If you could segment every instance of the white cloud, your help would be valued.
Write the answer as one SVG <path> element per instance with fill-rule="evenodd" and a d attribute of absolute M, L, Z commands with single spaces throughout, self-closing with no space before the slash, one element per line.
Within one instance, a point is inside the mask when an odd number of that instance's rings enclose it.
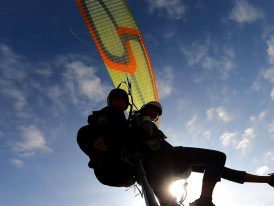
<path fill-rule="evenodd" d="M 207 130 L 208 131 L 205 131 L 201 134 L 207 139 L 205 140 L 210 140 L 211 138 L 211 131 Z"/>
<path fill-rule="evenodd" d="M 258 120 L 260 121 L 264 120 L 265 117 L 267 113 L 267 111 L 263 111 L 259 113 Z"/>
<path fill-rule="evenodd" d="M 51 69 L 50 65 L 46 64 L 41 64 L 36 70 L 35 72 L 40 75 L 46 78 L 48 78 L 52 76 L 53 75 L 53 71 Z"/>
<path fill-rule="evenodd" d="M 9 98 L 10 104 L 13 105 L 16 110 L 21 110 L 27 103 L 25 91 L 23 91 L 23 87 L 20 87 L 15 84 L 21 85 L 21 83 L 26 81 L 27 73 L 24 68 L 26 67 L 26 63 L 22 62 L 22 57 L 21 57 L 13 52 L 7 45 L 3 44 L 0 43 L 0 94 L 4 95 L 4 96 Z"/>
<path fill-rule="evenodd" d="M 245 130 L 243 135 L 242 136 L 243 138 L 250 139 L 254 139 L 256 137 L 255 132 L 256 131 L 252 128 L 249 128 Z"/>
<path fill-rule="evenodd" d="M 19 168 L 22 168 L 24 165 L 23 161 L 22 161 L 18 159 L 12 158 L 11 160 L 10 158 L 10 163 L 14 165 Z"/>
<path fill-rule="evenodd" d="M 157 78 L 157 83 L 160 99 L 166 98 L 166 97 L 170 96 L 173 90 L 173 87 L 174 73 L 172 69 L 173 68 L 167 67 L 157 73 L 157 75 L 156 80 Z"/>
<path fill-rule="evenodd" d="M 241 151 L 244 155 L 247 151 L 248 150 L 249 150 L 251 143 L 250 139 L 242 139 L 238 144 L 236 147 L 236 149 L 242 150 Z"/>
<path fill-rule="evenodd" d="M 13 52 L 12 49 L 7 46 L 7 45 L 0 43 L 0 55 L 1 53 L 0 57 L 2 61 L 0 61 L 0 66 L 1 68 L 10 67 L 12 65 L 17 64 L 18 60 L 19 62 L 20 57 Z"/>
<path fill-rule="evenodd" d="M 268 166 L 263 166 L 261 167 L 256 170 L 256 174 L 259 175 L 266 175 L 269 171 L 270 170 Z"/>
<path fill-rule="evenodd" d="M 229 17 L 230 19 L 240 23 L 251 23 L 255 21 L 264 17 L 264 15 L 261 9 L 257 8 L 252 5 L 246 0 L 236 0 L 234 7 L 231 12 Z"/>
<path fill-rule="evenodd" d="M 181 47 L 181 52 L 185 55 L 186 55 L 188 62 L 189 65 L 192 65 L 200 63 L 207 62 L 205 65 L 203 65 L 204 68 L 208 68 L 210 69 L 212 68 L 208 66 L 212 64 L 213 63 L 208 63 L 212 61 L 208 54 L 209 52 L 208 44 L 203 44 L 193 43 L 188 47 L 187 48 Z"/>
<path fill-rule="evenodd" d="M 234 145 L 236 142 L 236 137 L 237 133 L 233 132 L 235 133 L 229 133 L 227 132 L 223 134 L 220 138 L 221 141 L 223 146 L 225 146 Z"/>
<path fill-rule="evenodd" d="M 258 77 L 253 83 L 252 87 L 250 88 L 255 91 L 260 91 L 261 89 L 262 83 L 260 77 Z"/>
<path fill-rule="evenodd" d="M 165 31 L 164 38 L 169 39 L 171 39 L 176 33 L 177 32 L 171 31 Z"/>
<path fill-rule="evenodd" d="M 178 99 L 176 102 L 176 108 L 178 111 L 182 111 L 186 110 L 186 107 L 190 104 L 188 100 L 184 99 Z"/>
<path fill-rule="evenodd" d="M 273 87 L 271 92 L 270 95 L 271 98 L 274 102 L 274 87 Z"/>
<path fill-rule="evenodd" d="M 274 83 L 274 67 L 272 67 L 266 70 L 262 73 L 263 77 L 268 80 L 272 83 Z"/>
<path fill-rule="evenodd" d="M 256 137 L 255 130 L 253 128 L 249 128 L 245 130 L 242 136 L 242 140 L 237 144 L 236 149 L 242 150 L 241 151 L 244 155 L 249 149 L 250 151 L 250 148 L 252 144 L 252 140 Z"/>
<path fill-rule="evenodd" d="M 87 97 L 89 100 L 97 102 L 104 100 L 106 96 L 106 94 L 110 89 L 110 87 L 108 87 L 103 84 L 102 83 L 100 78 L 95 75 L 95 69 L 92 67 L 87 65 L 80 61 L 68 61 L 67 63 L 67 59 L 65 56 L 58 60 L 63 63 L 66 70 L 66 71 L 63 76 L 64 76 L 64 80 L 65 86 L 69 91 L 73 100 L 74 103 L 78 103 L 80 99 L 81 96 Z"/>
<path fill-rule="evenodd" d="M 274 64 L 272 64 L 268 69 L 261 71 L 260 75 L 259 76 L 254 82 L 252 88 L 252 89 L 256 91 L 265 90 L 269 90 L 268 86 L 266 85 L 266 81 L 264 80 L 268 80 L 272 85 L 272 89 L 269 95 L 272 100 L 274 100 Z"/>
<path fill-rule="evenodd" d="M 64 111 L 70 100 L 77 105 L 78 110 L 83 110 L 82 108 L 86 107 L 87 103 L 94 102 L 96 103 L 105 99 L 110 87 L 103 84 L 100 78 L 95 74 L 95 70 L 92 66 L 88 65 L 89 61 L 85 57 L 77 55 L 58 56 L 54 61 L 44 62 L 32 62 L 26 58 L 13 52 L 11 48 L 4 44 L 0 44 L 0 97 L 4 96 L 8 100 L 9 105 L 13 105 L 16 111 L 15 115 L 19 115 L 32 116 L 31 112 L 36 112 L 32 110 L 33 103 L 37 106 L 50 107 L 47 105 L 55 105 L 51 109 L 54 115 L 62 111 Z"/>
<path fill-rule="evenodd" d="M 3 91 L 1 91 L 4 95 L 13 99 L 13 104 L 16 110 L 22 110 L 25 105 L 27 105 L 27 101 L 25 97 L 23 92 L 17 89 L 12 87 L 7 87 L 9 88 L 4 88 L 0 89 Z"/>
<path fill-rule="evenodd" d="M 269 124 L 267 125 L 268 131 L 268 133 L 272 136 L 270 137 L 274 138 L 274 120 Z"/>
<path fill-rule="evenodd" d="M 203 68 L 209 70 L 217 70 L 219 73 L 219 78 L 222 79 L 226 79 L 229 77 L 229 73 L 237 67 L 237 65 L 234 61 L 235 55 L 234 50 L 224 47 L 225 46 L 219 47 L 218 46 L 213 44 L 208 38 L 204 43 L 198 44 L 200 43 L 192 43 L 190 46 L 186 47 L 181 47 L 180 50 L 186 57 L 189 65 L 192 66 L 198 64 Z"/>
<path fill-rule="evenodd" d="M 195 133 L 198 129 L 197 123 L 198 121 L 198 116 L 196 115 L 192 117 L 191 120 L 190 119 L 187 123 L 187 128 L 189 133 L 191 134 Z"/>
<path fill-rule="evenodd" d="M 146 0 L 149 6 L 149 10 L 150 12 L 154 12 L 156 10 L 164 10 L 167 14 L 169 18 L 176 19 L 181 19 L 186 13 L 186 8 L 183 4 L 181 0 Z"/>
<path fill-rule="evenodd" d="M 27 154 L 31 154 L 33 155 L 37 153 L 35 152 L 48 153 L 52 151 L 52 149 L 47 146 L 46 140 L 42 132 L 36 127 L 32 125 L 31 125 L 27 127 L 21 127 L 20 129 L 22 133 L 22 136 L 23 140 L 19 142 L 14 143 L 13 147 L 14 151 L 18 152 L 19 155 L 24 156 L 30 156 Z"/>
<path fill-rule="evenodd" d="M 263 111 L 259 113 L 258 116 L 252 116 L 250 117 L 250 121 L 255 123 L 260 122 L 264 120 L 266 115 L 267 115 L 267 111 Z"/>
<path fill-rule="evenodd" d="M 215 116 L 215 109 L 213 108 L 211 108 L 206 111 L 207 117 L 209 120 L 213 120 Z"/>
<path fill-rule="evenodd" d="M 1 76 L 0 80 L 4 81 L 3 80 L 2 78 L 4 78 L 10 80 L 14 80 L 18 81 L 23 80 L 26 78 L 27 74 L 24 68 L 30 65 L 24 62 L 22 57 L 14 53 L 13 50 L 6 45 L 0 43 L 0 66 Z"/>
<path fill-rule="evenodd" d="M 274 162 L 274 152 L 266 152 L 264 155 L 265 161 L 270 162 Z"/>
<path fill-rule="evenodd" d="M 232 117 L 230 114 L 229 115 L 225 108 L 221 107 L 218 107 L 216 110 L 216 112 L 219 118 L 223 121 L 227 122 L 231 121 Z"/>
<path fill-rule="evenodd" d="M 59 86 L 55 85 L 51 86 L 48 88 L 48 90 L 47 94 L 50 98 L 54 99 L 57 99 L 61 97 L 63 94 L 63 92 Z"/>
<path fill-rule="evenodd" d="M 210 120 L 214 119 L 218 119 L 225 122 L 230 122 L 232 119 L 232 115 L 227 112 L 226 108 L 222 107 L 217 107 L 219 108 L 211 108 L 206 111 L 207 115 L 207 118 Z"/>
<path fill-rule="evenodd" d="M 27 158 L 35 156 L 37 154 L 36 151 L 34 152 L 35 151 L 31 152 L 25 152 L 25 151 L 21 153 L 18 153 L 18 156 L 22 158 Z"/>
<path fill-rule="evenodd" d="M 267 42 L 268 47 L 267 51 L 269 58 L 269 62 L 272 64 L 274 64 L 274 36 L 273 34 Z"/>
<path fill-rule="evenodd" d="M 261 74 L 263 78 L 270 81 L 273 85 L 272 89 L 269 95 L 272 100 L 274 100 L 274 67 L 273 65 L 268 69 L 263 71 Z"/>
<path fill-rule="evenodd" d="M 266 152 L 264 155 L 264 158 L 266 162 L 274 162 L 274 152 L 268 151 L 270 152 Z"/>

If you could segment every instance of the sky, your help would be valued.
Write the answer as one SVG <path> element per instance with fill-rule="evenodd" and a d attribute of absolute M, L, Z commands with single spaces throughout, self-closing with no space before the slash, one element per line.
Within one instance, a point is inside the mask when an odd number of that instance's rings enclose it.
<path fill-rule="evenodd" d="M 75 206 L 96 206 L 117 205 L 145 206 L 144 201 L 133 189 L 107 187 L 98 183 L 91 169 L 87 167 L 88 159 L 81 151 L 76 142 L 76 136 L 78 129 L 86 124 L 88 114 L 105 106 L 107 94 L 114 87 L 92 40 L 74 0 L 36 0 L 22 1 L 5 1 L 0 8 L 0 157 L 0 205 L 13 206 L 21 205 L 30 206 Z M 199 147 L 223 151 L 227 156 L 227 167 L 259 175 L 266 175 L 274 171 L 274 2 L 270 0 L 228 0 L 224 1 L 214 0 L 209 1 L 195 0 L 128 0 L 128 4 L 139 26 L 148 50 L 154 70 L 163 111 L 160 128 L 166 135 L 171 144 L 192 147 Z M 212 199 L 216 205 L 267 206 L 274 202 L 274 190 L 268 184 L 238 184 L 223 180 L 216 186 Z M 202 174 L 192 174 L 188 180 L 188 193 L 186 205 L 199 197 L 202 179 Z"/>

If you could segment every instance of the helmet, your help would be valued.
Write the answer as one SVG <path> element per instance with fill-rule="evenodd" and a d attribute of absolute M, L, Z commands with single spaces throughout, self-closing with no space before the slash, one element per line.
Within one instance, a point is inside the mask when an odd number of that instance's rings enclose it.
<path fill-rule="evenodd" d="M 107 104 L 109 107 L 112 103 L 113 99 L 117 97 L 118 98 L 123 98 L 126 102 L 127 105 L 129 105 L 129 100 L 127 92 L 125 90 L 117 88 L 116 88 L 112 90 L 111 90 L 107 98 Z"/>
<path fill-rule="evenodd" d="M 160 103 L 156 101 L 151 101 L 146 104 L 142 106 L 141 110 L 145 110 L 146 108 L 151 107 L 149 106 L 156 107 L 157 108 L 159 112 L 159 116 L 163 115 L 162 114 L 162 107 Z"/>

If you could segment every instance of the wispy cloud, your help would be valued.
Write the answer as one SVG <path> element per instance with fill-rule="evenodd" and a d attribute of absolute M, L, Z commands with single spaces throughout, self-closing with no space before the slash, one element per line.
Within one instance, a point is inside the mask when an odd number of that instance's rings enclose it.
<path fill-rule="evenodd" d="M 63 79 L 66 89 L 70 92 L 73 102 L 77 104 L 82 97 L 87 97 L 91 101 L 99 102 L 105 99 L 107 93 L 110 89 L 110 87 L 103 84 L 100 78 L 95 75 L 95 69 L 94 67 L 86 65 L 83 61 L 71 59 L 64 56 L 58 58 L 59 65 L 61 63 L 66 70 L 63 75 Z"/>
<path fill-rule="evenodd" d="M 271 98 L 274 102 L 274 87 L 273 87 L 271 92 L 270 95 Z"/>
<path fill-rule="evenodd" d="M 267 128 L 268 132 L 273 139 L 274 137 L 274 120 L 269 124 L 268 123 Z"/>
<path fill-rule="evenodd" d="M 198 124 L 198 116 L 196 115 L 194 116 L 188 121 L 186 126 L 188 130 L 189 133 L 192 134 L 197 133 L 198 129 L 199 131 Z"/>
<path fill-rule="evenodd" d="M 237 65 L 234 60 L 235 56 L 235 54 L 233 50 L 225 47 L 224 46 L 220 47 L 212 42 L 208 39 L 205 42 L 201 43 L 196 42 L 186 47 L 181 47 L 180 50 L 186 57 L 188 62 L 189 66 L 199 65 L 203 68 L 209 70 L 217 70 L 219 73 L 219 78 L 223 79 L 227 79 L 229 77 L 229 73 L 237 67 Z"/>
<path fill-rule="evenodd" d="M 250 151 L 251 144 L 252 146 L 252 140 L 256 137 L 255 130 L 252 128 L 247 128 L 244 132 L 242 136 L 242 138 L 238 144 L 237 143 L 236 149 L 239 149 L 244 155 L 249 149 Z"/>
<path fill-rule="evenodd" d="M 265 118 L 267 114 L 267 110 L 266 112 L 265 110 L 261 112 L 257 115 L 259 116 L 252 116 L 250 117 L 250 121 L 255 124 L 259 124 L 258 123 L 263 121 Z"/>
<path fill-rule="evenodd" d="M 270 81 L 273 85 L 273 87 L 269 95 L 272 100 L 274 101 L 274 66 L 273 66 L 268 69 L 262 72 L 262 74 L 263 78 Z"/>
<path fill-rule="evenodd" d="M 204 137 L 208 140 L 212 139 L 211 138 L 211 134 L 212 135 L 210 130 L 206 130 L 208 131 L 205 131 L 202 133 Z"/>
<path fill-rule="evenodd" d="M 256 134 L 255 136 L 255 130 L 252 128 L 247 128 L 244 132 L 242 136 L 244 138 L 252 139 L 255 138 Z"/>
<path fill-rule="evenodd" d="M 249 150 L 251 143 L 251 139 L 245 138 L 243 138 L 238 144 L 236 148 L 237 149 L 241 150 L 242 154 L 244 154 Z"/>
<path fill-rule="evenodd" d="M 170 39 L 177 33 L 174 31 L 164 31 L 164 38 L 166 39 Z"/>
<path fill-rule="evenodd" d="M 73 102 L 80 111 L 83 108 L 78 104 L 97 103 L 104 100 L 110 87 L 103 83 L 96 73 L 96 69 L 90 65 L 90 61 L 84 57 L 79 55 L 67 55 L 59 56 L 48 62 L 34 62 L 14 52 L 8 45 L 0 44 L 0 95 L 8 101 L 10 106 L 12 104 L 15 110 L 15 115 L 21 112 L 27 113 L 26 108 L 30 108 L 33 104 L 42 106 L 56 111 L 57 108 L 64 111 L 69 102 Z M 52 103 L 55 107 L 48 108 Z"/>
<path fill-rule="evenodd" d="M 221 141 L 223 146 L 235 145 L 237 140 L 236 139 L 237 134 L 236 132 L 232 133 L 225 132 L 220 138 Z"/>
<path fill-rule="evenodd" d="M 10 158 L 10 163 L 15 166 L 19 168 L 22 168 L 24 166 L 24 162 L 18 159 L 14 158 L 12 158 L 11 160 Z"/>
<path fill-rule="evenodd" d="M 201 139 L 202 138 L 207 141 L 209 141 L 212 135 L 210 129 L 209 131 L 207 127 L 206 130 L 203 123 L 203 121 L 200 120 L 202 119 L 197 116 L 199 115 L 195 115 L 187 122 L 186 127 L 186 128 L 189 134 L 193 138 L 197 138 Z"/>
<path fill-rule="evenodd" d="M 272 151 L 268 151 L 270 152 L 266 152 L 264 155 L 264 160 L 267 162 L 274 162 L 274 152 Z"/>
<path fill-rule="evenodd" d="M 6 125 L 22 125 L 22 122 L 28 122 L 28 125 L 19 126 L 13 133 L 14 139 L 8 142 L 11 147 L 11 149 L 18 158 L 10 159 L 10 163 L 18 167 L 23 167 L 25 158 L 28 158 L 43 154 L 48 154 L 53 151 L 49 144 L 49 133 L 53 131 L 44 131 L 36 125 L 54 124 L 48 121 L 53 119 L 57 121 L 56 117 L 61 118 L 65 111 L 67 116 L 69 107 L 73 107 L 81 113 L 87 113 L 86 111 L 91 109 L 90 105 L 97 103 L 104 100 L 110 87 L 103 83 L 96 73 L 95 68 L 90 65 L 90 60 L 80 55 L 72 55 L 58 56 L 52 59 L 47 62 L 31 60 L 15 52 L 7 45 L 0 43 L 0 106 L 3 108 L 8 108 L 8 110 L 2 109 L 0 121 Z M 3 122 L 5 117 L 12 115 L 13 116 L 9 123 Z"/>
<path fill-rule="evenodd" d="M 253 90 L 258 92 L 259 91 L 265 91 L 269 92 L 269 96 L 274 102 L 274 65 L 271 65 L 268 69 L 264 70 L 262 70 L 257 78 L 254 82 L 252 86 L 252 88 Z M 269 89 L 269 81 L 271 84 L 271 89 Z"/>
<path fill-rule="evenodd" d="M 22 87 L 19 90 L 17 85 L 26 80 L 27 76 L 27 72 L 23 69 L 28 65 L 22 62 L 22 57 L 21 57 L 13 52 L 7 45 L 3 44 L 0 43 L 0 94 L 1 94 L 6 97 L 10 98 L 13 103 L 12 104 L 16 110 L 21 110 L 27 103 L 25 92 Z"/>
<path fill-rule="evenodd" d="M 226 108 L 222 107 L 217 107 L 219 108 L 211 108 L 206 111 L 207 117 L 209 120 L 218 119 L 224 122 L 230 122 L 233 118 L 232 114 L 229 113 Z"/>
<path fill-rule="evenodd" d="M 253 83 L 251 89 L 255 91 L 260 91 L 262 86 L 261 76 L 258 76 L 254 82 Z"/>
<path fill-rule="evenodd" d="M 267 53 L 269 58 L 269 62 L 272 64 L 274 64 L 274 35 L 272 35 L 269 39 L 268 41 L 267 39 L 267 46 L 268 44 Z"/>
<path fill-rule="evenodd" d="M 268 69 L 263 72 L 263 77 L 267 80 L 268 80 L 272 83 L 274 83 L 274 67 L 272 67 Z"/>
<path fill-rule="evenodd" d="M 22 137 L 22 140 L 17 142 L 13 143 L 13 150 L 20 156 L 28 156 L 35 155 L 41 153 L 47 153 L 52 152 L 52 150 L 47 144 L 46 139 L 44 136 L 44 134 L 35 126 L 32 125 L 28 126 L 22 126 L 20 129 Z"/>
<path fill-rule="evenodd" d="M 267 53 L 270 66 L 268 69 L 262 70 L 257 78 L 254 82 L 252 88 L 253 90 L 258 91 L 262 90 L 264 88 L 265 84 L 265 80 L 267 80 L 272 84 L 272 88 L 269 95 L 272 100 L 274 101 L 274 36 L 273 34 L 266 40 L 267 48 L 266 53 Z"/>
<path fill-rule="evenodd" d="M 156 73 L 157 84 L 160 98 L 162 99 L 167 97 L 170 96 L 174 89 L 173 87 L 174 73 L 173 69 L 171 67 L 167 67 L 162 70 Z"/>
<path fill-rule="evenodd" d="M 190 101 L 185 98 L 183 99 L 178 99 L 176 102 L 176 108 L 178 111 L 182 111 L 186 110 L 187 107 L 191 104 Z"/>
<path fill-rule="evenodd" d="M 144 0 L 148 3 L 150 12 L 154 12 L 156 10 L 161 10 L 165 11 L 168 17 L 174 19 L 181 19 L 186 13 L 186 6 L 183 4 L 181 0 Z"/>
<path fill-rule="evenodd" d="M 53 69 L 52 71 L 51 66 L 49 63 L 45 63 L 41 62 L 43 63 L 38 63 L 37 66 L 37 70 L 36 68 L 35 72 L 43 77 L 48 78 L 52 76 L 53 74 Z"/>
<path fill-rule="evenodd" d="M 0 43 L 0 66 L 2 73 L 5 77 L 5 78 L 15 80 L 21 80 L 25 78 L 26 76 L 26 74 L 23 68 L 26 66 L 27 66 L 27 64 L 23 62 L 23 58 L 19 55 L 16 54 L 8 45 Z"/>
<path fill-rule="evenodd" d="M 267 175 L 267 174 L 270 170 L 268 166 L 263 166 L 261 167 L 256 170 L 256 174 L 259 175 Z"/>
<path fill-rule="evenodd" d="M 1 92 L 7 97 L 11 98 L 13 101 L 14 108 L 18 111 L 18 110 L 22 110 L 27 104 L 27 101 L 24 93 L 16 88 L 15 88 L 11 86 L 9 87 L 5 87 L 0 89 L 2 90 Z"/>
<path fill-rule="evenodd" d="M 235 3 L 235 4 L 230 14 L 229 19 L 233 20 L 239 23 L 251 23 L 256 21 L 264 17 L 264 15 L 263 11 L 259 8 L 257 8 L 251 4 L 246 0 L 236 0 Z"/>
<path fill-rule="evenodd" d="M 52 85 L 54 86 L 49 86 L 47 90 L 48 91 L 47 94 L 51 99 L 55 100 L 61 97 L 64 93 L 61 89 L 61 88 L 56 85 Z"/>

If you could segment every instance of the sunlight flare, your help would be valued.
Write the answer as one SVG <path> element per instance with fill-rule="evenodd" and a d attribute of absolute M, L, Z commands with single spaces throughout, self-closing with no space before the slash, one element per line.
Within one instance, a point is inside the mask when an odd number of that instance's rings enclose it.
<path fill-rule="evenodd" d="M 187 183 L 186 180 L 176 180 L 178 181 L 174 181 L 171 185 L 170 184 L 169 191 L 172 196 L 176 197 L 177 201 L 179 202 L 182 198 L 182 197 L 184 198 L 186 194 L 186 187 Z"/>

